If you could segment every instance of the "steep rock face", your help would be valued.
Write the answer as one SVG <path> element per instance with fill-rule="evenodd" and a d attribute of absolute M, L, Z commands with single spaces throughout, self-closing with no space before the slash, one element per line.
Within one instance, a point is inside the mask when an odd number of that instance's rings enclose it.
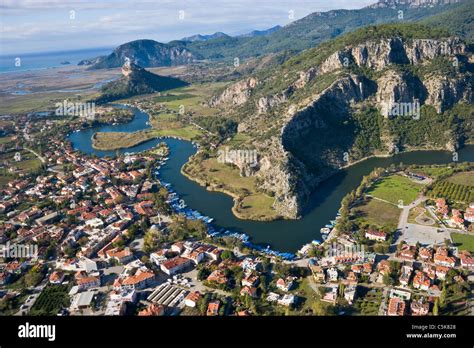
<path fill-rule="evenodd" d="M 236 83 L 232 85 L 223 91 L 220 95 L 212 97 L 208 104 L 212 107 L 215 107 L 219 105 L 224 104 L 240 105 L 246 102 L 250 96 L 252 91 L 258 83 L 257 79 L 252 77 Z"/>
<path fill-rule="evenodd" d="M 273 208 L 282 216 L 292 219 L 297 218 L 301 213 L 301 208 L 304 204 L 304 200 L 309 196 L 310 192 L 307 182 L 310 181 L 311 176 L 307 171 L 304 165 L 300 162 L 290 153 L 284 149 L 281 143 L 276 137 L 265 144 L 269 152 L 259 161 L 260 169 L 256 175 L 260 183 L 259 188 L 265 191 L 274 193 L 275 199 Z"/>
<path fill-rule="evenodd" d="M 422 64 L 433 59 L 441 57 L 455 58 L 455 56 L 466 54 L 466 45 L 457 38 L 450 38 L 439 40 L 420 39 L 408 40 L 398 37 L 373 41 L 368 41 L 362 44 L 351 46 L 335 52 L 327 58 L 317 67 L 311 67 L 306 71 L 300 72 L 299 78 L 286 89 L 277 95 L 261 97 L 257 102 L 257 108 L 259 113 L 265 113 L 287 100 L 290 95 L 296 90 L 303 88 L 310 82 L 320 76 L 340 70 L 355 65 L 359 67 L 371 69 L 375 71 L 381 71 L 392 65 L 402 64 L 417 65 Z"/>
<path fill-rule="evenodd" d="M 273 193 L 275 200 L 274 208 L 282 215 L 293 219 L 301 215 L 303 207 L 311 192 L 318 183 L 336 170 L 342 163 L 343 155 L 328 154 L 323 158 L 326 164 L 330 163 L 334 170 L 317 174 L 309 172 L 301 160 L 292 153 L 293 148 L 301 145 L 297 140 L 304 133 L 323 129 L 327 126 L 320 116 L 330 108 L 334 107 L 340 110 L 348 108 L 351 103 L 361 101 L 375 93 L 375 83 L 363 77 L 355 75 L 349 75 L 338 80 L 316 97 L 312 103 L 300 110 L 295 110 L 293 114 L 287 116 L 290 120 L 283 126 L 281 138 L 273 138 L 273 142 L 266 146 L 270 155 L 263 157 L 260 162 L 260 168 L 257 175 L 261 180 L 260 188 Z"/>
<path fill-rule="evenodd" d="M 449 78 L 445 76 L 432 75 L 425 81 L 425 85 L 428 92 L 428 97 L 426 101 L 427 104 L 434 106 L 438 113 L 440 113 L 451 107 L 461 99 L 470 103 L 474 103 L 474 95 L 472 90 L 473 78 L 472 76 L 459 76 L 456 78 Z"/>
<path fill-rule="evenodd" d="M 248 79 L 235 85 L 220 96 L 219 102 L 235 103 L 235 95 L 240 95 L 236 100 L 255 104 L 255 111 L 239 123 L 238 132 L 252 134 L 252 144 L 259 148 L 259 162 L 255 169 L 244 173 L 257 176 L 257 187 L 275 197 L 274 207 L 280 215 L 290 218 L 299 217 L 310 194 L 318 184 L 343 166 L 348 165 L 347 154 L 354 149 L 358 151 L 352 160 L 376 153 L 391 154 L 404 147 L 403 135 L 392 133 L 382 119 L 375 127 L 381 127 L 376 133 L 372 133 L 379 145 L 359 151 L 360 147 L 354 147 L 356 140 L 360 143 L 363 139 L 357 137 L 357 124 L 352 126 L 354 111 L 369 107 L 382 111 L 382 116 L 387 116 L 388 107 L 393 103 L 412 103 L 433 105 L 439 114 L 460 101 L 473 103 L 472 75 L 469 71 L 453 70 L 448 78 L 439 74 L 425 75 L 426 66 L 439 57 L 443 65 L 462 56 L 469 62 L 469 52 L 464 43 L 455 38 L 433 40 L 394 38 L 371 40 L 333 52 L 318 65 L 297 73 L 295 80 L 287 79 L 288 84 L 279 92 L 272 95 L 259 95 L 259 87 L 268 81 L 263 80 L 254 88 L 248 88 Z M 435 145 L 423 140 L 414 146 L 430 148 L 444 146 L 448 149 L 455 149 L 458 145 L 455 134 L 440 134 L 439 139 L 447 142 Z M 325 80 L 334 80 L 330 86 L 318 93 Z M 366 76 L 358 72 L 369 68 L 372 73 Z M 284 79 L 295 72 L 290 70 L 291 74 L 282 75 Z M 266 124 L 268 128 L 262 130 L 261 126 Z M 410 66 L 421 66 L 418 68 L 406 68 Z M 279 128 L 279 134 L 273 136 Z"/>
<path fill-rule="evenodd" d="M 108 56 L 101 58 L 88 69 L 95 69 L 119 67 L 125 63 L 127 58 L 136 64 L 145 67 L 168 66 L 188 64 L 201 58 L 200 56 L 190 52 L 187 48 L 160 43 L 153 40 L 136 40 L 119 46 Z"/>
<path fill-rule="evenodd" d="M 421 39 L 408 40 L 398 37 L 367 42 L 337 52 L 332 55 L 320 66 L 323 73 L 330 72 L 343 67 L 345 63 L 355 63 L 357 66 L 369 68 L 379 71 L 392 64 L 406 64 L 417 65 L 424 61 L 444 56 L 452 57 L 466 53 L 466 46 L 457 38 L 450 38 L 441 40 Z"/>
<path fill-rule="evenodd" d="M 407 6 L 411 8 L 421 8 L 426 7 L 441 6 L 451 4 L 459 3 L 464 0 L 381 0 L 375 4 L 368 6 L 371 8 L 396 8 L 400 6 Z"/>
<path fill-rule="evenodd" d="M 393 103 L 413 103 L 416 99 L 419 103 L 423 103 L 426 97 L 426 89 L 417 77 L 409 74 L 396 71 L 389 71 L 378 80 L 377 79 L 378 88 L 376 98 L 377 105 L 383 116 L 389 116 L 389 110 Z"/>
<path fill-rule="evenodd" d="M 257 105 L 257 109 L 260 114 L 262 114 L 266 113 L 272 108 L 286 101 L 287 101 L 287 94 L 289 94 L 284 92 L 273 96 L 262 97 L 258 100 Z"/>

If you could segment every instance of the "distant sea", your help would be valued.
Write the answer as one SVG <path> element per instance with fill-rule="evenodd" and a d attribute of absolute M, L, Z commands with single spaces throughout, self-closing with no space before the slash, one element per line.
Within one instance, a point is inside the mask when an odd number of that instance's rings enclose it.
<path fill-rule="evenodd" d="M 69 51 L 46 52 L 40 53 L 31 53 L 25 54 L 0 56 L 0 73 L 45 69 L 50 68 L 75 65 L 80 61 L 84 59 L 89 59 L 110 54 L 113 50 L 113 48 L 97 48 L 93 49 L 89 49 Z M 20 58 L 20 66 L 15 65 L 17 58 Z M 67 61 L 71 64 L 60 64 Z"/>

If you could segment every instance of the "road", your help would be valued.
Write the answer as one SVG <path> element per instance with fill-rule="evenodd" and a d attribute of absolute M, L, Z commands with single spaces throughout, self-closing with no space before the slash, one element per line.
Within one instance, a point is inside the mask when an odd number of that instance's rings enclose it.
<path fill-rule="evenodd" d="M 426 197 L 422 196 L 423 197 L 419 197 L 414 201 L 408 205 L 404 206 L 403 205 L 402 211 L 399 218 L 398 228 L 400 231 L 404 231 L 406 229 L 408 222 L 409 213 L 410 209 L 411 209 L 426 201 L 427 199 Z"/>
<path fill-rule="evenodd" d="M 40 160 L 42 163 L 46 163 L 46 162 L 45 158 L 41 156 L 36 152 L 31 149 L 24 147 L 24 149 L 30 152 L 40 159 Z"/>

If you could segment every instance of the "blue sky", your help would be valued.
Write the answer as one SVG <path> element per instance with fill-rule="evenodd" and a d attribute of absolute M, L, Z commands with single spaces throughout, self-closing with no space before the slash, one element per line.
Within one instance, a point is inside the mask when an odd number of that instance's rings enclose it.
<path fill-rule="evenodd" d="M 145 38 L 165 42 L 196 34 L 209 34 L 220 31 L 230 34 L 240 34 L 255 30 L 266 29 L 278 24 L 284 25 L 303 17 L 313 12 L 344 8 L 349 9 L 360 8 L 376 2 L 376 0 L 203 0 L 105 0 L 98 1 L 81 0 L 0 0 L 0 55 L 8 55 L 49 51 L 70 50 L 100 47 L 113 47 L 128 41 Z M 289 19 L 291 10 L 294 16 Z"/>

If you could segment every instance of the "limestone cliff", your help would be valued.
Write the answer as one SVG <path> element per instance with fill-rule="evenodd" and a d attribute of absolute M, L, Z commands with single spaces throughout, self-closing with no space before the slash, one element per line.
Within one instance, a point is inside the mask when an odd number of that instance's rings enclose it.
<path fill-rule="evenodd" d="M 375 154 L 390 154 L 406 148 L 443 148 L 451 150 L 458 147 L 459 132 L 448 129 L 439 132 L 435 141 L 421 133 L 415 141 L 399 128 L 404 126 L 405 118 L 391 119 L 392 104 L 415 104 L 416 117 L 406 118 L 406 122 L 415 122 L 419 119 L 420 107 L 434 107 L 437 113 L 445 112 L 460 102 L 473 103 L 471 52 L 459 38 L 451 37 L 430 39 L 399 36 L 393 36 L 350 43 L 331 52 L 316 49 L 305 53 L 289 62 L 278 71 L 265 75 L 248 78 L 235 84 L 211 100 L 210 105 L 246 105 L 246 116 L 239 124 L 238 131 L 248 135 L 251 140 L 247 143 L 259 151 L 259 164 L 250 174 L 256 176 L 259 188 L 275 196 L 274 207 L 280 215 L 294 219 L 301 215 L 306 201 L 318 183 L 342 167 L 363 157 Z M 435 126 L 443 128 L 442 119 L 435 121 Z"/>
<path fill-rule="evenodd" d="M 258 80 L 252 77 L 233 84 L 227 88 L 219 95 L 213 97 L 209 102 L 209 106 L 214 107 L 223 104 L 239 105 L 243 104 L 247 101 L 250 96 L 252 91 L 256 87 Z"/>

